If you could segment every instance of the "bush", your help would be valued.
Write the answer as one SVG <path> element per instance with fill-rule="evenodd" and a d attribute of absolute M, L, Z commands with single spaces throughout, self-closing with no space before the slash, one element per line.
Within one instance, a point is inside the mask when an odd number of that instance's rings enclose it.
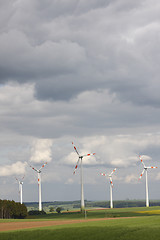
<path fill-rule="evenodd" d="M 50 207 L 49 210 L 49 212 L 54 212 L 54 208 L 52 207 Z"/>
<path fill-rule="evenodd" d="M 62 209 L 61 207 L 57 207 L 56 211 L 57 213 L 61 213 Z"/>
<path fill-rule="evenodd" d="M 43 209 L 42 211 L 36 210 L 32 210 L 28 212 L 28 215 L 32 216 L 31 215 L 33 216 L 34 215 L 45 215 L 46 213 Z"/>

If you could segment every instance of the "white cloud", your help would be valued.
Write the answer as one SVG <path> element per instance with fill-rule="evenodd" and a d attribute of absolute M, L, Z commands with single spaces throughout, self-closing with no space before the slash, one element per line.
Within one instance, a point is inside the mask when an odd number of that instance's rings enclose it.
<path fill-rule="evenodd" d="M 19 161 L 10 165 L 7 165 L 1 166 L 0 171 L 0 176 L 7 176 L 16 175 L 20 175 L 25 173 L 26 163 L 23 163 Z"/>
<path fill-rule="evenodd" d="M 33 162 L 37 163 L 44 162 L 50 162 L 52 159 L 52 139 L 35 139 L 34 141 L 33 139 L 31 150 L 31 154 L 30 161 Z"/>
<path fill-rule="evenodd" d="M 153 159 L 149 156 L 145 155 L 140 155 L 140 156 L 143 161 L 148 161 Z"/>
<path fill-rule="evenodd" d="M 125 183 L 131 183 L 135 184 L 138 183 L 138 177 L 136 175 L 132 174 L 128 175 L 127 175 L 125 179 Z"/>
<path fill-rule="evenodd" d="M 159 181 L 160 179 L 160 173 L 158 173 L 155 179 Z"/>
<path fill-rule="evenodd" d="M 105 165 L 111 167 L 124 167 L 126 168 L 130 166 L 136 166 L 138 161 L 140 163 L 138 155 L 139 152 L 144 152 L 148 151 L 148 147 L 155 146 L 159 147 L 160 143 L 160 134 L 151 134 L 143 135 L 137 134 L 139 135 L 120 135 L 102 136 L 98 136 L 87 137 L 79 139 L 80 144 L 81 148 L 76 146 L 78 151 L 81 153 L 85 153 L 96 152 L 95 155 L 88 158 L 87 157 L 83 159 L 83 165 Z M 67 164 L 76 164 L 78 158 L 78 154 L 74 153 L 74 149 L 63 161 Z M 141 155 L 142 159 L 149 161 L 153 159 L 153 156 Z"/>
<path fill-rule="evenodd" d="M 73 178 L 68 178 L 66 182 L 64 183 L 67 184 L 73 184 L 74 182 Z"/>

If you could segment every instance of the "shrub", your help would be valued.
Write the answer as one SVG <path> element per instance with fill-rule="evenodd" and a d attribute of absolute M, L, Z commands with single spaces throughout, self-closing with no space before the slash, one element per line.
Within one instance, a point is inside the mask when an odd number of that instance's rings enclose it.
<path fill-rule="evenodd" d="M 61 213 L 62 209 L 61 207 L 57 207 L 56 211 L 57 213 Z"/>
<path fill-rule="evenodd" d="M 45 215 L 47 213 L 43 210 L 41 211 L 37 210 L 32 210 L 28 212 L 28 215 Z"/>

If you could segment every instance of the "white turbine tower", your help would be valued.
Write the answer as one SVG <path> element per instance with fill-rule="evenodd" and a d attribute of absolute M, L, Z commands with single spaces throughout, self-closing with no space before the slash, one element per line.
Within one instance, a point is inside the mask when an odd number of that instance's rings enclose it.
<path fill-rule="evenodd" d="M 23 195 L 22 189 L 23 181 L 21 181 L 25 178 L 24 177 L 20 180 L 16 178 L 17 181 L 19 185 L 19 189 L 20 201 L 21 205 L 23 202 L 23 197 L 22 193 Z"/>
<path fill-rule="evenodd" d="M 113 204 L 112 193 L 113 184 L 112 179 L 112 174 L 116 171 L 116 167 L 109 175 L 104 173 L 101 173 L 102 176 L 106 176 L 108 178 L 109 176 L 110 182 L 110 208 L 113 208 Z"/>
<path fill-rule="evenodd" d="M 42 206 L 41 191 L 41 170 L 47 163 L 47 162 L 43 164 L 41 168 L 37 170 L 37 169 L 31 166 L 30 166 L 33 170 L 37 172 L 38 176 L 38 180 L 39 192 L 39 211 L 42 211 Z"/>
<path fill-rule="evenodd" d="M 149 207 L 149 203 L 148 188 L 148 178 L 147 173 L 148 169 L 153 169 L 158 167 L 147 166 L 149 167 L 145 166 L 145 165 L 143 161 L 142 160 L 141 156 L 139 154 L 139 157 L 142 163 L 144 168 L 139 178 L 139 181 L 141 179 L 143 174 L 144 174 L 145 171 L 146 173 L 146 207 Z"/>
<path fill-rule="evenodd" d="M 74 175 L 78 167 L 79 162 L 80 160 L 81 168 L 81 211 L 84 211 L 85 207 L 84 200 L 84 196 L 83 181 L 83 170 L 82 161 L 83 157 L 94 155 L 96 154 L 94 153 L 84 155 L 80 155 L 75 146 L 73 142 L 72 143 L 73 145 L 75 150 L 78 155 L 78 159 L 77 163 L 75 167 L 74 173 L 73 173 Z"/>

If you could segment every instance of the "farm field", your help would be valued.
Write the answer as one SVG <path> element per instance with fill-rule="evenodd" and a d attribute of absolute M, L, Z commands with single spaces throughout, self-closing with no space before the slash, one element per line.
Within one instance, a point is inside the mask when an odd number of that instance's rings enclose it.
<path fill-rule="evenodd" d="M 44 219 L 51 220 L 58 220 L 77 219 L 83 219 L 86 217 L 88 218 L 86 219 L 99 218 L 108 218 L 127 217 L 146 216 L 155 215 L 160 214 L 160 207 L 158 206 L 156 207 L 152 207 L 148 208 L 144 207 L 128 208 L 123 208 L 103 209 L 88 209 L 86 210 L 86 214 L 79 211 L 71 212 L 73 211 L 68 212 L 64 211 L 60 214 L 55 213 L 47 214 L 42 217 L 43 216 L 29 216 L 28 219 L 33 219 L 40 220 Z"/>
<path fill-rule="evenodd" d="M 0 232 L 0 240 L 16 240 L 20 239 L 27 240 L 34 238 L 34 240 L 42 239 L 46 240 L 57 239 L 55 240 L 70 239 L 80 239 L 78 240 L 86 239 L 91 240 L 108 239 L 112 240 L 117 239 L 131 239 L 129 240 L 138 239 L 159 239 L 160 233 L 160 207 L 151 207 L 149 208 L 130 208 L 116 209 L 96 210 L 87 212 L 87 216 L 88 217 L 84 218 L 84 214 L 77 212 L 70 212 L 58 214 L 47 214 L 47 216 L 36 219 L 12 220 L 1 220 L 0 225 L 6 223 L 18 225 L 22 224 L 22 229 L 16 230 L 14 231 Z M 27 225 L 33 229 L 23 229 L 23 225 L 27 227 Z M 47 223 L 51 224 L 51 226 L 47 226 Z M 40 225 L 36 225 L 36 221 Z"/>
<path fill-rule="evenodd" d="M 64 211 L 75 211 L 79 210 L 80 206 L 80 201 L 79 200 L 75 201 L 61 201 L 47 202 L 43 202 L 43 210 L 48 213 L 51 207 L 54 208 L 55 212 L 57 207 L 61 207 Z M 128 200 L 122 201 L 118 200 L 120 201 L 114 201 L 114 207 L 117 208 L 121 208 L 138 207 L 145 207 L 146 203 L 145 200 Z M 85 200 L 85 205 L 87 209 L 102 208 L 109 208 L 110 206 L 110 201 L 91 201 Z M 26 202 L 25 204 L 27 207 L 28 211 L 33 210 L 38 210 L 38 202 Z M 158 200 L 150 200 L 150 206 L 160 206 L 160 201 Z"/>
<path fill-rule="evenodd" d="M 29 216 L 25 219 L 0 219 L 0 223 L 7 222 L 15 222 L 42 221 L 70 220 L 80 219 L 84 219 L 107 218 L 115 218 L 128 217 L 132 217 L 147 216 L 156 215 L 160 214 L 160 207 L 158 206 L 156 207 L 152 207 L 148 208 L 144 207 L 128 208 L 123 208 L 103 209 L 88 209 L 86 210 L 86 214 L 79 211 L 68 211 L 70 212 L 63 211 L 59 214 L 57 213 L 51 213 L 43 215 L 31 216 Z"/>

